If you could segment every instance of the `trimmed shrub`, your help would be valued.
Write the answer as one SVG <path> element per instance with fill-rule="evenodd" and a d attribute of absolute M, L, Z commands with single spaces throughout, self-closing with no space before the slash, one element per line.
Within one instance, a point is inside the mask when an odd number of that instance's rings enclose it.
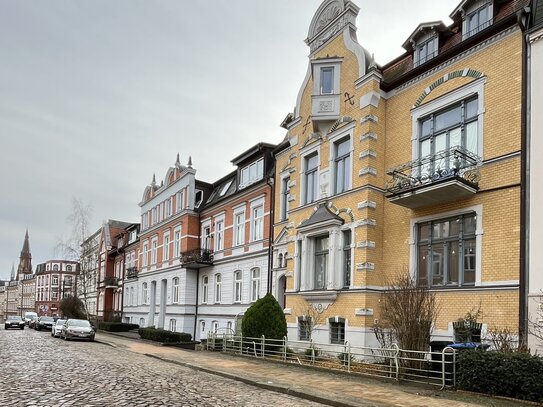
<path fill-rule="evenodd" d="M 242 322 L 242 333 L 244 337 L 259 338 L 264 335 L 266 339 L 277 339 L 282 340 L 287 334 L 287 326 L 285 316 L 283 310 L 272 294 L 268 294 L 254 303 L 245 313 Z"/>
<path fill-rule="evenodd" d="M 538 402 L 543 402 L 543 358 L 538 356 L 520 352 L 510 353 L 497 352 L 493 351 L 470 350 L 460 352 L 458 357 L 457 378 L 457 385 L 459 389 Z"/>
<path fill-rule="evenodd" d="M 105 322 L 103 321 L 98 323 L 98 329 L 100 330 L 112 332 L 124 332 L 139 328 L 139 324 L 133 324 L 118 322 Z"/>
<path fill-rule="evenodd" d="M 162 329 L 156 329 L 153 327 L 146 328 L 139 328 L 138 332 L 141 338 L 158 342 L 169 343 L 190 342 L 192 338 L 191 334 L 185 333 L 173 332 Z"/>

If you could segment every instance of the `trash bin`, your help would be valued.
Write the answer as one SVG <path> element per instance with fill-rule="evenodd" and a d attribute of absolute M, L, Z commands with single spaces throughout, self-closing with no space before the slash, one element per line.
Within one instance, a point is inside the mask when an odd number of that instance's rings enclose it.
<path fill-rule="evenodd" d="M 431 355 L 431 373 L 432 377 L 442 377 L 442 356 L 441 352 L 448 346 L 450 346 L 454 343 L 451 341 L 430 341 Z M 445 372 L 452 376 L 453 368 L 452 363 L 447 363 L 445 366 Z M 453 362 L 453 357 L 451 353 L 445 355 L 445 362 Z"/>

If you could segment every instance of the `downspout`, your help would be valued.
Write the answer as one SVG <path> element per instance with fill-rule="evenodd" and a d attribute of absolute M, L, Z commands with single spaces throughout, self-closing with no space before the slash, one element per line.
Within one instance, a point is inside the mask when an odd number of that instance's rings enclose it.
<path fill-rule="evenodd" d="M 518 24 L 521 30 L 522 36 L 522 70 L 521 101 L 521 177 L 520 200 L 520 256 L 519 295 L 519 346 L 527 345 L 528 328 L 527 297 L 527 286 L 528 282 L 527 267 L 527 235 L 530 231 L 526 224 L 527 220 L 527 172 L 528 168 L 527 163 L 528 156 L 527 151 L 527 126 L 526 122 L 527 118 L 528 91 L 527 82 L 528 78 L 527 49 L 526 28 L 525 19 L 529 16 L 524 9 L 517 14 Z"/>
<path fill-rule="evenodd" d="M 270 197 L 271 195 L 270 204 L 269 229 L 268 244 L 268 271 L 267 294 L 271 293 L 272 289 L 272 278 L 273 256 L 273 252 L 272 248 L 274 240 L 273 230 L 274 216 L 275 200 L 275 196 L 274 177 L 269 177 L 266 182 L 270 189 Z"/>
<path fill-rule="evenodd" d="M 195 342 L 196 338 L 197 328 L 198 312 L 199 294 L 199 283 L 200 269 L 197 269 L 197 273 L 196 290 L 196 294 L 195 313 L 194 327 L 193 334 L 193 339 Z"/>

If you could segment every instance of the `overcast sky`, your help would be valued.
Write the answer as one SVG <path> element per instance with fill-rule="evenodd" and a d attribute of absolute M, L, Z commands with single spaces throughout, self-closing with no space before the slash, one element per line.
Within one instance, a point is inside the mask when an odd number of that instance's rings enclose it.
<path fill-rule="evenodd" d="M 93 205 L 92 227 L 95 231 L 107 218 L 129 221 L 139 221 L 139 201 L 154 172 L 159 183 L 179 151 L 183 165 L 191 154 L 198 179 L 213 182 L 232 170 L 230 159 L 260 141 L 279 143 L 286 133 L 278 125 L 293 108 L 307 67 L 309 49 L 304 43 L 311 19 L 322 0 L 217 0 L 199 1 L 177 0 L 0 0 L 0 172 L 2 179 L 2 192 L 0 200 L 0 278 L 9 278 L 12 264 L 17 267 L 27 225 L 34 265 L 56 257 L 55 246 L 71 230 L 67 220 L 73 196 Z M 359 41 L 382 65 L 403 53 L 401 45 L 420 22 L 442 20 L 449 24 L 448 16 L 460 0 L 354 1 L 361 9 L 357 21 Z"/>

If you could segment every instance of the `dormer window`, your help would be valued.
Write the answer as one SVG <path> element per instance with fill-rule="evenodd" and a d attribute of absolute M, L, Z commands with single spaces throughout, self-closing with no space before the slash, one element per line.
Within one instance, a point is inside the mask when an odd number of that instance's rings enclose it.
<path fill-rule="evenodd" d="M 264 166 L 264 161 L 262 158 L 258 160 L 245 167 L 241 171 L 240 184 L 238 185 L 242 188 L 249 186 L 249 185 L 262 179 L 264 174 L 263 170 Z"/>
<path fill-rule="evenodd" d="M 480 1 L 474 3 L 472 8 L 466 9 L 463 27 L 463 38 L 465 39 L 472 36 L 490 26 L 492 22 L 493 12 L 492 1 L 486 1 L 482 2 Z"/>
<path fill-rule="evenodd" d="M 415 60 L 415 66 L 421 65 L 432 58 L 437 54 L 437 37 L 433 37 L 417 45 L 416 48 L 414 62 Z"/>

